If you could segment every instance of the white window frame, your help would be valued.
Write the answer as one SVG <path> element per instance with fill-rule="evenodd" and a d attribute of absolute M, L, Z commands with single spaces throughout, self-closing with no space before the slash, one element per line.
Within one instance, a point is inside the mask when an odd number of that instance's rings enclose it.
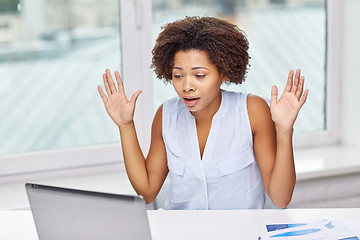
<path fill-rule="evenodd" d="M 150 68 L 152 55 L 151 56 L 152 44 L 152 5 L 150 0 L 121 0 L 121 23 L 126 23 L 121 25 L 123 63 L 122 70 L 125 90 L 129 99 L 131 97 L 132 93 L 140 89 L 142 92 L 137 101 L 135 115 L 135 120 L 134 118 L 140 144 L 145 155 L 149 151 L 151 127 L 153 116 L 153 96 L 152 69 Z"/>
<path fill-rule="evenodd" d="M 125 88 L 129 98 L 134 91 L 139 89 L 143 90 L 138 100 L 135 115 L 135 122 L 141 147 L 146 155 L 149 147 L 151 127 L 153 116 L 153 76 L 150 68 L 152 43 L 152 6 L 150 0 L 120 0 L 122 47 L 123 61 L 122 72 Z M 123 160 L 120 143 L 103 146 L 99 145 L 72 149 L 29 153 L 17 155 L 0 157 L 0 183 L 12 181 L 22 181 L 40 176 L 52 176 L 57 175 L 66 176 L 66 173 L 73 174 L 75 169 L 77 174 L 123 169 Z M 312 147 L 338 143 L 339 139 L 339 112 L 340 106 L 338 102 L 341 76 L 340 62 L 341 50 L 341 37 L 343 1 L 327 0 L 327 11 L 328 20 L 327 29 L 327 56 L 326 111 L 327 127 L 325 131 L 299 135 L 294 137 L 294 144 L 296 148 Z M 310 94 L 317 94 L 312 92 L 310 88 Z"/>
<path fill-rule="evenodd" d="M 339 115 L 340 109 L 340 104 L 338 100 L 340 96 L 341 68 L 341 60 L 340 56 L 342 51 L 341 47 L 342 45 L 341 36 L 343 20 L 343 1 L 331 0 L 327 0 L 326 8 L 327 14 L 326 62 L 326 116 L 326 129 L 322 131 L 307 133 L 303 133 L 299 134 L 294 137 L 294 145 L 295 149 L 319 146 L 331 145 L 339 143 L 339 135 L 340 119 Z M 151 50 L 150 48 L 147 53 L 145 50 L 143 57 L 141 57 L 137 60 L 133 60 L 134 64 L 124 65 L 124 70 L 128 70 L 127 74 L 135 74 L 139 75 L 137 79 L 142 79 L 146 82 L 138 83 L 138 87 L 146 85 L 148 87 L 142 89 L 152 89 L 151 74 L 146 66 L 142 69 L 137 68 L 136 63 L 145 59 L 151 59 L 149 55 Z M 127 3 L 133 2 L 142 2 L 145 11 L 150 11 L 143 19 L 146 23 L 151 23 L 152 19 L 150 18 L 145 19 L 145 17 L 151 17 L 151 1 L 137 0 L 130 1 L 128 0 Z M 146 91 L 147 95 L 142 97 L 148 97 L 142 108 L 149 110 L 153 109 L 152 91 Z M 149 45 L 143 38 L 138 44 L 143 46 L 143 49 L 147 49 Z M 129 31 L 123 31 L 124 36 L 132 33 L 132 29 L 128 28 Z M 139 40 L 134 34 L 134 37 L 131 41 L 129 47 L 133 44 L 135 39 Z M 140 73 L 136 71 L 144 71 L 143 76 L 147 76 L 149 77 L 142 78 Z M 312 94 L 318 94 L 310 91 L 310 98 Z M 146 113 L 146 116 L 151 116 L 151 113 Z M 146 35 L 151 34 L 147 31 Z M 151 28 L 151 24 L 147 27 Z M 148 29 L 143 30 L 148 31 Z"/>
<path fill-rule="evenodd" d="M 341 60 L 340 56 L 342 55 L 342 40 L 341 36 L 343 20 L 343 8 L 344 2 L 335 0 L 327 0 L 327 25 L 326 74 L 326 129 L 323 131 L 300 134 L 294 137 L 294 148 L 301 148 L 338 144 L 339 143 L 340 111 L 340 103 L 338 100 L 340 97 L 341 69 Z M 311 98 L 311 94 L 317 94 L 317 93 L 309 91 L 310 96 Z"/>
<path fill-rule="evenodd" d="M 142 89 L 143 92 L 139 98 L 135 115 L 135 122 L 141 146 L 146 153 L 150 142 L 150 131 L 152 115 L 153 115 L 152 107 L 147 108 L 146 105 L 152 106 L 152 76 L 150 67 L 151 59 L 151 15 L 152 11 L 151 6 L 151 1 L 145 0 L 120 0 L 121 29 L 122 54 L 123 60 L 122 72 L 125 87 L 129 97 L 136 89 Z M 53 177 L 60 177 L 95 173 L 107 171 L 123 171 L 123 158 L 120 143 L 105 145 L 97 145 L 80 148 L 34 152 L 4 156 L 0 157 L 0 183 L 29 181 L 35 179 Z"/>

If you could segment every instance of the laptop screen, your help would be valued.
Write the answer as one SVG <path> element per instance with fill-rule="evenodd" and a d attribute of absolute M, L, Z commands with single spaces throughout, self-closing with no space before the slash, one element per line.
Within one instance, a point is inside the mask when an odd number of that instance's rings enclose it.
<path fill-rule="evenodd" d="M 64 188 L 27 183 L 26 188 L 39 239 L 40 240 L 81 240 L 98 240 L 133 239 L 150 240 L 151 236 L 146 212 L 145 201 L 141 198 L 137 196 L 133 196 L 95 192 Z"/>

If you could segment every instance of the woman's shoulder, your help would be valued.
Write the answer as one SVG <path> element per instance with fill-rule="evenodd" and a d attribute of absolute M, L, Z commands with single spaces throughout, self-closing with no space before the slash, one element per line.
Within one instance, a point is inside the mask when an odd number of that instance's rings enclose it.
<path fill-rule="evenodd" d="M 271 117 L 269 105 L 267 100 L 261 97 L 255 95 L 249 94 L 247 98 L 247 108 L 249 117 L 252 127 L 260 126 L 264 124 L 266 122 L 271 121 Z"/>
<path fill-rule="evenodd" d="M 247 102 L 248 108 L 253 108 L 257 109 L 260 108 L 269 108 L 269 100 L 263 98 L 259 96 L 251 94 L 248 94 L 247 97 Z"/>

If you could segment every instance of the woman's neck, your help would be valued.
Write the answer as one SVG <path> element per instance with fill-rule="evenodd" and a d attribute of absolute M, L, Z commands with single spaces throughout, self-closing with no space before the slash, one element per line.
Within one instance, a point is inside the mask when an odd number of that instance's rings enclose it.
<path fill-rule="evenodd" d="M 222 99 L 221 92 L 219 94 L 209 106 L 202 110 L 201 111 L 191 112 L 195 119 L 197 124 L 206 124 L 212 121 L 213 118 L 220 108 Z"/>

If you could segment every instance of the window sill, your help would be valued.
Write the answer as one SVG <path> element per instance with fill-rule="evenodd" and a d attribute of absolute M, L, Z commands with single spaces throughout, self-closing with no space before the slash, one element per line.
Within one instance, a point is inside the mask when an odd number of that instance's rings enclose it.
<path fill-rule="evenodd" d="M 340 145 L 333 145 L 329 146 L 319 147 L 299 149 L 295 150 L 295 164 L 297 176 L 297 181 L 305 180 L 351 174 L 360 173 L 360 149 L 355 147 Z"/>
<path fill-rule="evenodd" d="M 52 173 L 47 176 L 42 176 L 41 179 L 19 179 L 19 177 L 16 182 L 0 183 L 0 196 L 8 196 L 0 201 L 0 209 L 12 209 L 27 208 L 28 206 L 24 185 L 25 182 L 30 181 L 38 183 L 91 190 L 102 191 L 126 194 L 135 194 L 128 180 L 122 165 L 114 171 L 116 172 L 107 171 L 101 172 L 99 166 L 97 169 L 98 173 L 94 172 L 79 174 L 79 169 L 73 169 L 73 177 L 70 173 L 66 172 L 66 177 L 60 175 L 65 172 Z M 348 175 L 356 173 L 360 173 L 360 149 L 348 146 L 335 145 L 331 146 L 299 149 L 295 150 L 295 155 L 297 178 L 298 181 L 340 176 L 341 175 Z"/>

